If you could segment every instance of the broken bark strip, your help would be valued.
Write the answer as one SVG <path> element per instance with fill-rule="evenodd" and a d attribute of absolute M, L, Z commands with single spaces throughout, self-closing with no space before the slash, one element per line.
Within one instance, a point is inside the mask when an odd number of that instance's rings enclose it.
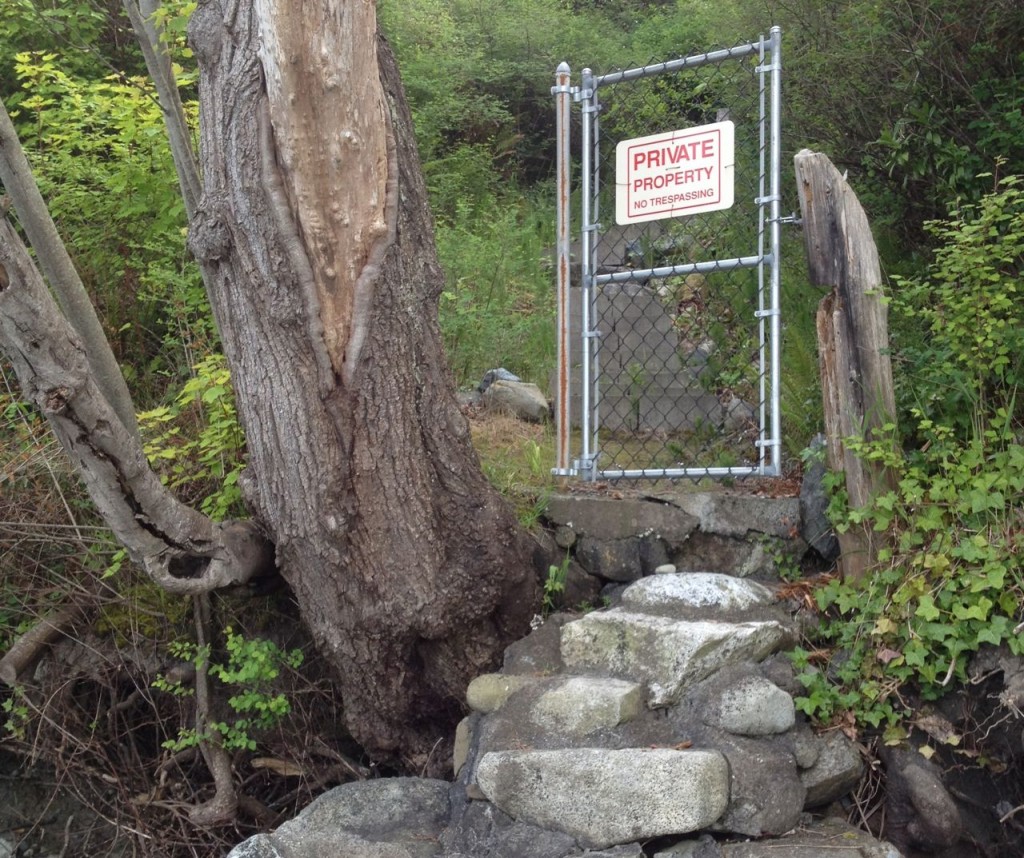
<path fill-rule="evenodd" d="M 82 606 L 68 606 L 44 618 L 14 642 L 0 661 L 0 681 L 9 686 L 15 685 L 19 677 L 34 665 L 48 645 L 58 638 L 67 627 L 75 620 L 82 610 Z"/>
<path fill-rule="evenodd" d="M 795 167 L 811 283 L 832 289 L 818 305 L 817 328 L 828 462 L 830 469 L 844 472 L 850 508 L 861 508 L 876 496 L 894 487 L 894 477 L 885 466 L 857 458 L 845 448 L 844 439 L 855 437 L 874 439 L 896 436 L 895 421 L 896 412 L 880 264 L 866 214 L 849 185 L 825 155 L 804 150 L 795 155 Z M 878 561 L 874 534 L 867 528 L 852 527 L 839 536 L 842 573 L 846 579 L 858 580 Z"/>
<path fill-rule="evenodd" d="M 107 340 L 96 312 L 56 228 L 37 186 L 13 124 L 4 106 L 0 102 L 0 179 L 14 207 L 19 221 L 34 249 L 41 268 L 54 291 L 67 318 L 80 337 L 97 385 L 128 432 L 137 440 L 139 434 L 131 398 L 126 383 Z"/>
<path fill-rule="evenodd" d="M 76 465 L 96 507 L 130 555 L 158 585 L 176 594 L 194 594 L 246 581 L 269 565 L 271 553 L 267 542 L 254 524 L 243 522 L 216 523 L 178 501 L 151 470 L 138 440 L 124 425 L 98 387 L 79 337 L 58 309 L 17 233 L 6 220 L 0 220 L 0 263 L 6 285 L 0 291 L 0 348 L 8 355 L 26 397 L 35 403 L 48 419 L 53 431 Z"/>
<path fill-rule="evenodd" d="M 190 221 L 195 213 L 202 190 L 202 184 L 170 56 L 165 42 L 166 33 L 156 14 L 160 6 L 159 0 L 122 0 L 122 6 L 130 21 L 151 78 L 156 89 L 160 106 L 163 113 L 172 155 L 175 165 L 187 217 Z"/>

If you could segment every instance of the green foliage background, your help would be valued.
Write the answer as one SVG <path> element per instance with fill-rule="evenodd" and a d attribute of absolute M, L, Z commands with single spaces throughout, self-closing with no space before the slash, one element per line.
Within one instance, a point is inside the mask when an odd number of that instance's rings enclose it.
<path fill-rule="evenodd" d="M 681 55 L 747 40 L 777 23 L 783 27 L 785 155 L 806 147 L 824 150 L 848 175 L 868 210 L 891 281 L 893 336 L 906 455 L 889 463 L 900 476 L 899 490 L 864 511 L 847 511 L 892 538 L 888 566 L 861 595 L 833 588 L 819 598 L 845 620 L 833 643 L 863 654 L 836 693 L 862 688 L 859 703 L 815 685 L 806 706 L 822 715 L 852 705 L 876 721 L 899 709 L 898 689 L 912 677 L 929 682 L 963 670 L 963 651 L 983 641 L 1010 640 L 1007 630 L 1019 617 L 1020 373 L 1021 202 L 1015 176 L 1024 173 L 1024 5 L 1014 0 L 769 0 L 765 5 L 736 0 L 509 0 L 381 0 L 380 23 L 395 49 L 414 116 L 448 282 L 441 301 L 442 325 L 457 383 L 469 386 L 498 364 L 544 386 L 554 359 L 553 293 L 546 249 L 553 245 L 551 82 L 558 61 L 600 69 Z M 241 509 L 235 481 L 245 456 L 226 373 L 197 270 L 184 249 L 185 223 L 158 107 L 119 4 L 113 0 L 9 0 L 0 7 L 0 96 L 13 114 L 52 212 L 102 316 L 146 419 L 148 450 L 169 482 L 217 516 Z M 805 282 L 798 239 L 790 237 L 785 285 L 784 405 L 789 433 L 801 447 L 819 427 L 813 316 L 819 295 Z M 13 392 L 0 390 L 6 420 L 0 442 L 5 484 L 36 486 L 39 439 Z M 182 34 L 191 3 L 173 0 L 166 21 L 190 121 L 196 122 L 195 76 Z M 62 473 L 49 512 L 93 524 Z M 97 540 L 73 562 L 101 571 L 114 546 Z M 43 553 L 58 580 L 71 560 Z M 20 614 L 3 609 L 4 637 L 12 635 Z M 22 594 L 0 593 L 0 605 L 22 605 Z M 16 568 L 24 557 L 8 551 L 0 562 Z M 812 686 L 824 677 L 809 666 L 806 676 Z M 888 662 L 869 661 L 883 647 Z M 863 456 L 883 455 L 867 444 Z"/>

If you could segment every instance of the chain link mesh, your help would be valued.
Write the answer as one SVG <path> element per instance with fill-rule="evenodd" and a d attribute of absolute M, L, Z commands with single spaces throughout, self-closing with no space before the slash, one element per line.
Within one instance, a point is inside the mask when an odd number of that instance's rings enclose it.
<path fill-rule="evenodd" d="M 624 81 L 615 74 L 595 76 L 597 109 L 592 133 L 593 171 L 591 218 L 593 224 L 591 318 L 593 360 L 590 401 L 598 475 L 658 476 L 665 470 L 751 469 L 762 461 L 770 365 L 766 350 L 764 268 L 750 259 L 763 259 L 768 132 L 765 113 L 765 75 L 759 70 L 764 58 L 749 50 L 740 57 L 727 50 L 722 60 L 665 73 L 663 65 L 635 68 Z M 624 225 L 615 224 L 615 152 L 620 141 L 728 121 L 735 125 L 735 204 L 725 210 Z"/>

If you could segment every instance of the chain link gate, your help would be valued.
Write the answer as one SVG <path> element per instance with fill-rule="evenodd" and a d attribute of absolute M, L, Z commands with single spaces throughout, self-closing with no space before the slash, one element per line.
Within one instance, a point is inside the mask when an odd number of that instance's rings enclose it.
<path fill-rule="evenodd" d="M 781 474 L 779 253 L 780 219 L 780 126 L 781 32 L 776 26 L 767 38 L 729 48 L 603 75 L 585 69 L 575 87 L 567 64 L 560 64 L 552 92 L 556 102 L 558 149 L 557 191 L 558 364 L 555 377 L 557 460 L 553 473 L 588 480 L 625 478 L 773 476 Z M 573 242 L 570 227 L 573 105 L 579 105 L 580 140 L 579 239 Z M 572 426 L 579 425 L 579 456 L 571 453 Z"/>

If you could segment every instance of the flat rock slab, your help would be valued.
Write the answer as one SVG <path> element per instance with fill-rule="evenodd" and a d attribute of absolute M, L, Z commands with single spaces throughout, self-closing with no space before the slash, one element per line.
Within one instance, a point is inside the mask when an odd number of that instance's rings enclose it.
<path fill-rule="evenodd" d="M 412 852 L 401 844 L 372 842 L 346 832 L 308 831 L 300 838 L 290 838 L 283 840 L 273 835 L 259 834 L 242 842 L 228 854 L 227 858 L 417 858 L 436 855 L 438 853 Z"/>
<path fill-rule="evenodd" d="M 746 660 L 759 661 L 775 650 L 787 637 L 786 629 L 778 622 L 690 622 L 615 609 L 605 612 L 595 612 L 562 627 L 561 656 L 568 670 L 578 673 L 598 673 L 645 683 L 649 690 L 648 706 L 655 708 L 674 704 L 683 689 L 728 664 Z"/>
<path fill-rule="evenodd" d="M 508 815 L 543 828 L 563 831 L 598 849 L 663 835 L 688 833 L 710 826 L 726 809 L 729 797 L 729 768 L 724 756 L 716 751 L 652 749 L 605 750 L 589 748 L 571 750 L 490 752 L 482 758 L 477 773 L 478 783 L 485 796 Z"/>
<path fill-rule="evenodd" d="M 512 694 L 533 681 L 531 677 L 519 675 L 511 675 L 492 673 L 478 676 L 471 681 L 467 689 L 466 697 L 467 703 L 472 709 L 478 712 L 487 713 L 498 710 L 508 699 Z"/>
<path fill-rule="evenodd" d="M 770 840 L 721 845 L 720 855 L 724 858 L 902 858 L 901 852 L 888 842 L 876 840 L 865 832 L 852 828 L 841 821 L 828 819 L 810 825 L 785 836 Z"/>
<path fill-rule="evenodd" d="M 701 532 L 741 538 L 752 532 L 788 539 L 792 538 L 792 529 L 798 525 L 800 520 L 799 498 L 767 498 L 749 494 L 721 492 L 678 492 L 664 498 L 699 520 Z"/>
<path fill-rule="evenodd" d="M 438 838 L 447 824 L 450 811 L 449 792 L 451 785 L 444 781 L 415 778 L 393 778 L 355 782 L 336 787 L 318 798 L 293 819 L 286 822 L 270 834 L 261 834 L 242 842 L 229 853 L 228 858 L 431 858 L 439 852 Z"/>
<path fill-rule="evenodd" d="M 591 536 L 611 540 L 644 535 L 653 535 L 671 542 L 683 542 L 698 525 L 698 519 L 674 504 L 652 502 L 635 499 L 618 500 L 609 498 L 557 495 L 550 499 L 545 515 L 553 523 L 570 529 L 579 536 Z"/>
<path fill-rule="evenodd" d="M 576 738 L 583 737 L 603 728 L 612 728 L 633 719 L 643 710 L 642 689 L 638 684 L 617 679 L 593 677 L 571 677 L 542 694 L 533 706 L 530 719 L 544 730 Z"/>
<path fill-rule="evenodd" d="M 676 610 L 697 608 L 723 612 L 742 611 L 773 604 L 776 600 L 773 592 L 762 584 L 719 573 L 705 572 L 661 574 L 639 580 L 627 588 L 622 595 L 622 607 L 630 611 L 663 614 Z"/>
<path fill-rule="evenodd" d="M 830 818 L 801 825 L 798 829 L 779 838 L 739 842 L 716 842 L 705 835 L 699 839 L 687 839 L 654 854 L 654 858 L 902 858 L 901 853 L 888 842 L 876 840 L 865 832 L 851 827 L 841 820 Z"/>

